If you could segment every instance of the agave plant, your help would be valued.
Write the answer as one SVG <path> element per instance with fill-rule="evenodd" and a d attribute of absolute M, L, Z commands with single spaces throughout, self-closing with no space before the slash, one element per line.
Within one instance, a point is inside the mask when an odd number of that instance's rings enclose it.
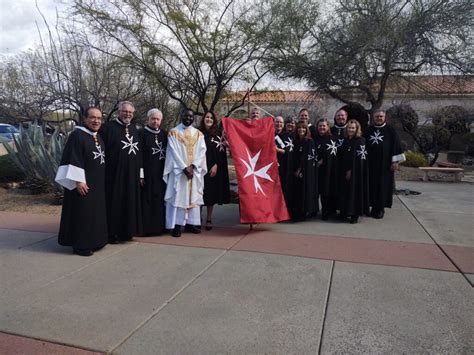
<path fill-rule="evenodd" d="M 35 122 L 26 126 L 20 125 L 20 134 L 14 138 L 14 147 L 4 142 L 4 146 L 13 160 L 21 169 L 24 173 L 29 187 L 35 190 L 52 190 L 55 192 L 62 192 L 62 187 L 54 181 L 55 175 L 59 165 L 67 137 L 56 128 L 51 135 L 46 134 L 45 125 L 39 125 Z"/>

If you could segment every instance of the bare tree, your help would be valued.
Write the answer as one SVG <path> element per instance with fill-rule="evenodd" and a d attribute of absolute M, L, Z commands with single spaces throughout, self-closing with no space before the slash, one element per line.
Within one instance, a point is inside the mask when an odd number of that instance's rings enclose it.
<path fill-rule="evenodd" d="M 42 71 L 38 70 L 41 65 L 33 53 L 26 53 L 12 58 L 4 58 L 0 63 L 0 116 L 2 120 L 12 123 L 18 122 L 26 119 L 31 120 L 44 118 L 49 110 L 48 108 L 52 103 L 48 90 L 43 84 Z"/>
<path fill-rule="evenodd" d="M 255 85 L 265 73 L 258 70 L 258 64 L 265 52 L 264 42 L 255 40 L 256 34 L 255 28 L 260 28 L 261 22 L 252 9 L 259 4 L 250 4 L 242 1 L 228 0 L 211 1 L 207 0 L 184 1 L 158 0 L 118 0 L 113 2 L 92 0 L 75 0 L 75 15 L 86 24 L 93 27 L 95 33 L 113 39 L 124 50 L 125 54 L 112 52 L 96 43 L 94 48 L 112 55 L 139 69 L 147 76 L 151 76 L 168 94 L 174 100 L 185 106 L 191 106 L 198 111 L 213 110 L 224 91 L 235 80 L 249 81 L 251 86 Z"/>
<path fill-rule="evenodd" d="M 411 75 L 419 73 L 437 73 L 448 70 L 458 73 L 472 72 L 472 19 L 473 3 L 469 0 L 407 0 L 403 1 L 389 0 L 340 0 L 335 6 L 332 16 L 327 16 L 318 21 L 311 22 L 313 8 L 317 8 L 317 1 L 306 1 L 298 6 L 292 6 L 293 0 L 275 0 L 273 16 L 279 24 L 280 32 L 287 33 L 283 37 L 283 41 L 270 37 L 273 49 L 270 64 L 273 70 L 284 77 L 304 79 L 313 88 L 322 90 L 338 100 L 350 105 L 357 105 L 354 96 L 363 95 L 369 114 L 382 106 L 388 81 L 392 75 Z"/>

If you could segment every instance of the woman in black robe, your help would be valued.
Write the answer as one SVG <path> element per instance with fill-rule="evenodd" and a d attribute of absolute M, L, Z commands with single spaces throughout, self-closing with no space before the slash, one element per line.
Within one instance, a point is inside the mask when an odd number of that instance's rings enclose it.
<path fill-rule="evenodd" d="M 83 256 L 91 256 L 93 252 L 105 246 L 108 242 L 105 191 L 105 153 L 104 144 L 97 132 L 101 126 L 102 114 L 99 109 L 91 107 L 86 110 L 86 117 L 83 122 L 83 126 L 79 126 L 69 135 L 55 180 L 59 184 L 65 188 L 58 240 L 59 245 L 72 246 L 74 253 Z"/>
<path fill-rule="evenodd" d="M 313 216 L 318 213 L 318 203 L 317 178 L 316 153 L 307 124 L 301 121 L 296 124 L 296 134 L 292 159 L 292 176 L 291 181 L 292 201 L 289 210 L 292 219 L 296 221 L 303 220 L 308 217 Z"/>
<path fill-rule="evenodd" d="M 322 208 L 322 214 L 321 218 L 324 220 L 328 220 L 329 216 L 335 214 L 337 202 L 337 166 L 338 162 L 337 151 L 337 141 L 333 138 L 329 127 L 329 123 L 327 119 L 319 119 L 316 125 L 317 133 L 313 138 L 315 145 L 318 158 L 318 188 L 320 196 Z"/>
<path fill-rule="evenodd" d="M 166 154 L 167 140 L 167 133 L 160 128 L 162 119 L 162 112 L 157 109 L 151 109 L 147 114 L 148 120 L 144 128 L 140 133 L 140 138 L 142 150 L 143 168 L 143 175 L 140 180 L 141 190 L 142 216 L 143 231 L 144 235 L 158 235 L 162 234 L 165 228 L 165 219 L 164 196 L 166 189 L 166 184 L 163 179 L 163 174 Z"/>
<path fill-rule="evenodd" d="M 226 145 L 223 131 L 218 132 L 218 124 L 216 116 L 213 112 L 208 111 L 204 114 L 199 128 L 203 133 L 205 138 L 206 148 L 207 173 L 204 177 L 204 205 L 207 207 L 206 230 L 212 230 L 212 217 L 214 205 L 217 204 L 222 205 L 230 202 L 230 189 Z"/>
<path fill-rule="evenodd" d="M 284 122 L 282 116 L 276 116 L 275 119 L 275 141 L 277 154 L 278 168 L 279 172 L 280 182 L 286 205 L 290 206 L 291 194 L 289 181 L 291 177 L 291 158 L 294 146 L 293 142 L 293 138 L 289 134 L 284 131 Z"/>
<path fill-rule="evenodd" d="M 369 194 L 368 177 L 367 154 L 365 140 L 361 135 L 361 128 L 359 122 L 355 120 L 349 120 L 345 132 L 345 137 L 344 142 L 340 148 L 342 156 L 342 176 L 340 201 L 341 217 L 349 217 L 351 224 L 357 223 L 359 215 L 369 214 Z"/>

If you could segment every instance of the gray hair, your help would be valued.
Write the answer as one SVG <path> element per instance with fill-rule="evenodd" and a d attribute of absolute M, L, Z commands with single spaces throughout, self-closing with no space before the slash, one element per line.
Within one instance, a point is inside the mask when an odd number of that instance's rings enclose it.
<path fill-rule="evenodd" d="M 129 101 L 121 101 L 120 103 L 119 101 L 118 107 L 118 111 L 122 111 L 124 105 L 130 105 L 133 109 L 135 112 L 135 107 L 133 103 Z"/>
<path fill-rule="evenodd" d="M 376 113 L 383 113 L 385 116 L 386 112 L 386 111 L 382 109 L 376 109 L 373 113 L 374 117 Z"/>
<path fill-rule="evenodd" d="M 162 111 L 160 111 L 160 110 L 156 108 L 154 108 L 150 109 L 147 113 L 147 118 L 149 118 L 155 114 L 158 114 L 162 119 L 163 117 Z"/>
<path fill-rule="evenodd" d="M 282 116 L 279 115 L 275 117 L 274 120 L 275 121 L 280 118 L 284 123 L 284 120 Z"/>

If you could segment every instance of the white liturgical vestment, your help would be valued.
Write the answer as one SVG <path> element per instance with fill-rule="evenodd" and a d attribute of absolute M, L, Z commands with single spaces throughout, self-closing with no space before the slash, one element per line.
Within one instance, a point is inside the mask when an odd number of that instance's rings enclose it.
<path fill-rule="evenodd" d="M 166 207 L 171 206 L 175 208 L 189 210 L 203 205 L 204 176 L 207 172 L 206 159 L 206 147 L 203 134 L 198 130 L 191 126 L 186 126 L 181 123 L 170 131 L 168 135 L 168 141 L 163 178 L 167 184 L 165 196 Z M 183 170 L 190 165 L 194 166 L 192 179 L 188 179 Z M 175 224 L 166 222 L 168 228 Z"/>

